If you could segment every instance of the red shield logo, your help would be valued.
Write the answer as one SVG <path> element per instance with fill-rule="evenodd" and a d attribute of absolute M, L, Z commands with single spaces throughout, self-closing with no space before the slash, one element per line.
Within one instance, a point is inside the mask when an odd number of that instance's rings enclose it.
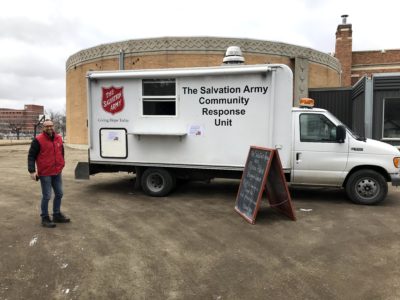
<path fill-rule="evenodd" d="M 102 87 L 102 106 L 105 111 L 110 113 L 113 114 L 117 113 L 123 110 L 124 106 L 123 86 L 118 88 L 113 86 L 109 87 L 111 88 L 106 88 Z"/>

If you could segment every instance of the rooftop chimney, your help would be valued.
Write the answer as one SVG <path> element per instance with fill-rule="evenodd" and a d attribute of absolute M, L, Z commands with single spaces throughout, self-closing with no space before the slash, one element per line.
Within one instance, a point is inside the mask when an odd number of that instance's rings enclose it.
<path fill-rule="evenodd" d="M 348 24 L 347 23 L 347 17 L 350 16 L 346 14 L 341 16 L 342 18 L 342 25 Z"/>
<path fill-rule="evenodd" d="M 341 63 L 341 86 L 346 87 L 351 86 L 351 77 L 352 55 L 352 25 L 346 22 L 349 15 L 345 14 L 341 16 L 342 19 L 342 23 L 338 25 L 336 33 L 335 56 Z"/>

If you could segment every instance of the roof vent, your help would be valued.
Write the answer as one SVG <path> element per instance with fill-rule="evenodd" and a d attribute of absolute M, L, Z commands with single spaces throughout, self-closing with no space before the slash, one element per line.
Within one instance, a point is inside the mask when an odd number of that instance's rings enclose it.
<path fill-rule="evenodd" d="M 225 64 L 243 64 L 245 60 L 242 54 L 240 47 L 236 46 L 231 46 L 227 48 L 223 62 Z"/>

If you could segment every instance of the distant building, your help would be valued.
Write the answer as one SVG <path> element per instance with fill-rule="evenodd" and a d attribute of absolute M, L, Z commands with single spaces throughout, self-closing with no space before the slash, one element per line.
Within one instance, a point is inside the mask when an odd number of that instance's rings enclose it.
<path fill-rule="evenodd" d="M 0 108 L 0 132 L 6 134 L 11 133 L 15 133 L 17 130 L 21 133 L 33 133 L 35 124 L 38 122 L 39 115 L 44 114 L 44 106 L 38 105 L 31 105 L 25 105 L 23 110 L 14 109 Z"/>
<path fill-rule="evenodd" d="M 383 73 L 391 73 L 400 72 L 400 49 L 363 51 L 352 51 L 352 24 L 348 24 L 346 21 L 348 15 L 342 15 L 342 24 L 338 25 L 336 33 L 335 56 L 340 62 L 342 71 L 341 82 L 341 87 L 349 87 L 355 84 L 364 76 L 370 77 L 374 74 Z"/>

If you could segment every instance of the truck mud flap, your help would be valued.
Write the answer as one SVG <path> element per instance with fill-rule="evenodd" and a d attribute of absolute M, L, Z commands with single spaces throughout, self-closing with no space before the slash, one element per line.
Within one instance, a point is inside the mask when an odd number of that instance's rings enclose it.
<path fill-rule="evenodd" d="M 78 162 L 78 163 L 75 169 L 75 179 L 78 180 L 88 180 L 89 178 L 89 163 L 87 162 Z"/>

